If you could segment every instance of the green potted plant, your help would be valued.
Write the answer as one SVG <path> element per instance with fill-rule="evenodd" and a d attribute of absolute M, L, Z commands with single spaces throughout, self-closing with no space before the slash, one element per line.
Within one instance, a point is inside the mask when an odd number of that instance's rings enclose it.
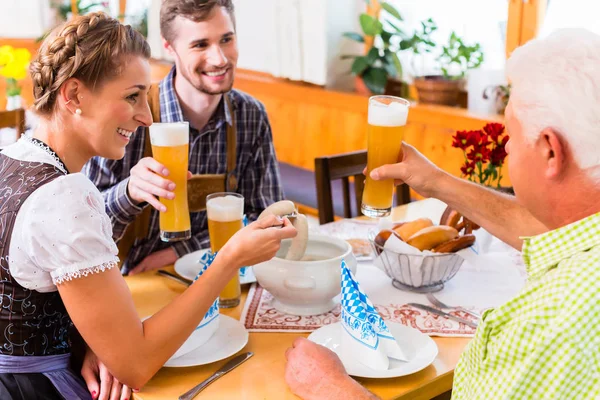
<path fill-rule="evenodd" d="M 442 46 L 441 53 L 436 59 L 439 63 L 441 74 L 435 75 L 418 76 L 414 78 L 414 83 L 417 90 L 420 102 L 434 104 L 439 104 L 453 106 L 457 105 L 460 93 L 464 86 L 465 75 L 468 70 L 478 68 L 484 60 L 484 55 L 479 42 L 472 45 L 466 44 L 463 39 L 454 32 L 452 32 L 446 45 Z"/>
<path fill-rule="evenodd" d="M 353 59 L 351 71 L 357 77 L 357 92 L 365 94 L 390 94 L 403 95 L 407 90 L 406 85 L 402 85 L 403 68 L 397 53 L 400 49 L 398 36 L 402 31 L 399 27 L 399 23 L 403 20 L 399 12 L 390 4 L 386 2 L 380 2 L 381 11 L 376 18 L 366 13 L 361 14 L 359 18 L 362 34 L 353 32 L 344 33 L 343 36 L 360 43 L 371 43 L 371 47 L 365 56 L 345 55 L 341 59 Z"/>

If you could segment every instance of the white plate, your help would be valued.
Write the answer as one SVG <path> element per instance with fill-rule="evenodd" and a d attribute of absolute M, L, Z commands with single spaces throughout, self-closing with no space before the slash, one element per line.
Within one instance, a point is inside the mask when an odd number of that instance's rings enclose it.
<path fill-rule="evenodd" d="M 196 277 L 201 267 L 199 261 L 203 254 L 207 252 L 207 249 L 203 249 L 186 255 L 177 260 L 174 265 L 175 270 L 180 276 L 193 281 Z M 252 267 L 246 267 L 244 274 L 240 269 L 240 284 L 246 284 L 256 282 L 256 278 L 253 271 Z"/>
<path fill-rule="evenodd" d="M 169 359 L 164 365 L 164 367 L 184 367 L 197 366 L 212 363 L 227 358 L 241 350 L 248 343 L 248 332 L 240 321 L 221 314 L 218 329 L 208 341 L 194 350 L 177 358 Z"/>
<path fill-rule="evenodd" d="M 389 370 L 374 370 L 357 361 L 349 355 L 341 354 L 340 350 L 342 326 L 338 323 L 323 326 L 309 335 L 308 339 L 316 343 L 324 346 L 335 352 L 340 358 L 348 374 L 355 377 L 374 378 L 390 378 L 408 375 L 415 373 L 429 366 L 435 359 L 438 353 L 438 349 L 436 343 L 428 336 L 415 329 L 403 325 L 398 323 L 387 322 L 388 327 L 402 349 L 406 349 L 407 353 L 411 353 L 415 356 L 408 362 L 390 359 Z"/>

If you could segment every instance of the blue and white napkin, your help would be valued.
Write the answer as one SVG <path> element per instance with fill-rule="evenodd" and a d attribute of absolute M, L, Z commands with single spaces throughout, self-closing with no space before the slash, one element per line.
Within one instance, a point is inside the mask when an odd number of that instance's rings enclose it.
<path fill-rule="evenodd" d="M 214 334 L 219 329 L 219 301 L 217 297 L 208 310 L 199 324 L 189 337 L 170 359 L 174 359 L 190 352 L 205 344 Z M 214 260 L 215 256 L 210 251 L 203 254 L 199 262 L 202 266 L 194 281 L 194 282 L 204 273 Z"/>
<path fill-rule="evenodd" d="M 341 342 L 343 352 L 368 367 L 377 370 L 387 370 L 389 366 L 389 358 L 405 361 L 409 361 L 406 352 L 402 350 L 388 328 L 386 324 L 362 289 L 352 273 L 347 267 L 345 261 L 342 259 L 341 270 L 341 323 L 343 328 Z"/>
<path fill-rule="evenodd" d="M 240 281 L 243 282 L 251 267 L 242 267 L 239 269 L 239 273 Z M 244 227 L 248 225 L 249 222 L 247 217 L 244 213 L 243 220 L 243 225 Z"/>
<path fill-rule="evenodd" d="M 206 327 L 210 327 L 214 332 L 218 328 L 219 322 L 219 298 L 217 297 L 206 313 L 204 317 L 196 329 L 202 329 Z M 202 266 L 198 274 L 194 280 L 194 282 L 199 279 L 212 263 L 216 255 L 209 251 L 203 254 L 199 262 Z"/>

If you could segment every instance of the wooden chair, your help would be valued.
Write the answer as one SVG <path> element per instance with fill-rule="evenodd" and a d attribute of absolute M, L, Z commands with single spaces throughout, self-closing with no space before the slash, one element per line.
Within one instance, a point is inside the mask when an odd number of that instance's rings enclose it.
<path fill-rule="evenodd" d="M 17 109 L 9 111 L 5 110 L 0 111 L 0 128 L 12 128 L 16 129 L 16 139 L 17 141 L 24 132 L 25 120 L 25 109 Z"/>
<path fill-rule="evenodd" d="M 362 198 L 365 177 L 363 171 L 367 163 L 367 151 L 359 151 L 332 156 L 315 158 L 315 174 L 319 219 L 321 224 L 334 221 L 334 214 L 332 182 L 341 178 L 342 183 L 343 199 L 344 205 L 343 209 L 345 218 L 352 218 L 350 190 L 351 183 L 349 177 L 355 178 L 353 183 L 354 189 L 355 203 L 357 208 L 356 215 L 360 214 L 360 206 L 362 202 Z M 396 188 L 396 205 L 402 205 L 410 202 L 410 194 L 408 185 L 404 184 Z"/>

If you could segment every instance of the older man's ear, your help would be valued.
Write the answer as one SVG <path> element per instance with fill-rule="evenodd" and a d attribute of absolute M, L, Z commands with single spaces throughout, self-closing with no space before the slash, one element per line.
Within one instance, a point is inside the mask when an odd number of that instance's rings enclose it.
<path fill-rule="evenodd" d="M 548 179 L 559 179 L 564 176 L 570 163 L 569 162 L 569 157 L 572 161 L 572 156 L 565 140 L 557 132 L 550 128 L 546 128 L 541 133 L 537 144 L 542 154 L 542 156 L 545 162 L 546 170 L 545 174 Z"/>

